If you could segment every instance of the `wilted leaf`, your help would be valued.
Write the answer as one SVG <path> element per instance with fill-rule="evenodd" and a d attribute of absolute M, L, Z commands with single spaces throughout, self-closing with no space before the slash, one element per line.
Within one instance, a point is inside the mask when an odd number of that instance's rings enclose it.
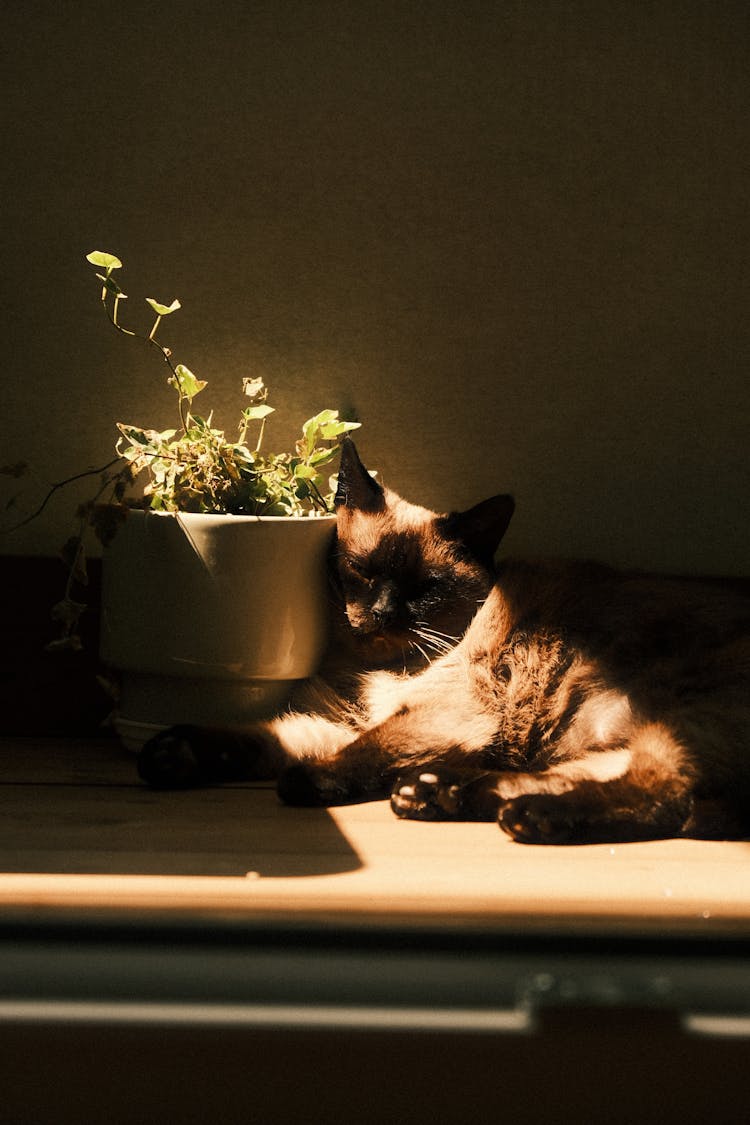
<path fill-rule="evenodd" d="M 265 390 L 265 386 L 262 378 L 243 378 L 243 393 L 252 399 L 259 397 Z"/>
<path fill-rule="evenodd" d="M 71 536 L 62 547 L 61 556 L 65 564 L 75 580 L 82 585 L 88 585 L 88 578 L 85 551 L 80 536 Z M 89 512 L 87 511 L 86 515 L 88 519 Z"/>
<path fill-rule="evenodd" d="M 82 603 L 76 602 L 70 598 L 66 597 L 52 607 L 51 616 L 53 620 L 62 624 L 65 628 L 70 629 L 76 624 L 87 607 Z"/>
<path fill-rule="evenodd" d="M 111 503 L 109 504 L 99 504 L 95 506 L 91 519 L 91 524 L 97 538 L 102 545 L 107 546 L 112 540 L 118 529 L 127 517 L 128 508 L 124 505 Z"/>
<path fill-rule="evenodd" d="M 52 653 L 63 651 L 82 651 L 83 645 L 80 637 L 76 634 L 72 634 L 49 642 L 45 647 L 45 651 Z"/>

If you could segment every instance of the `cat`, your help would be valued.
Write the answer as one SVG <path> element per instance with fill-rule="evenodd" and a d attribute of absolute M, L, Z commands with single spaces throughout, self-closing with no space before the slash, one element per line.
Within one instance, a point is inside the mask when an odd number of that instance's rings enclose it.
<path fill-rule="evenodd" d="M 511 496 L 497 495 L 462 513 L 443 515 L 407 502 L 368 474 L 351 439 L 344 440 L 336 497 L 337 531 L 333 568 L 334 632 L 329 657 L 319 677 L 304 685 L 291 713 L 241 732 L 176 726 L 151 739 L 139 756 L 139 773 L 149 784 L 166 787 L 209 783 L 240 777 L 276 777 L 279 795 L 287 804 L 324 806 L 389 797 L 397 817 L 427 820 L 493 820 L 517 842 L 545 844 L 621 842 L 673 836 L 736 838 L 750 833 L 750 597 L 718 584 L 624 572 L 594 562 L 508 559 L 495 566 L 494 557 L 515 509 Z"/>

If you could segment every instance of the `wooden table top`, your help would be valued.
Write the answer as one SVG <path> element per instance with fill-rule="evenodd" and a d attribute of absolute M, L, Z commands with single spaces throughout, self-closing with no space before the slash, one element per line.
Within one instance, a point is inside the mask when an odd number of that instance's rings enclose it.
<path fill-rule="evenodd" d="M 134 759 L 113 740 L 11 739 L 0 740 L 0 905 L 6 917 L 45 917 L 75 913 L 231 919 L 242 922 L 284 922 L 517 931 L 707 936 L 750 936 L 750 842 L 658 841 L 638 844 L 565 847 L 526 846 L 514 843 L 491 824 L 432 824 L 396 820 L 384 801 L 327 810 L 285 808 L 268 785 L 236 785 L 199 791 L 167 793 L 150 791 L 137 780 Z"/>

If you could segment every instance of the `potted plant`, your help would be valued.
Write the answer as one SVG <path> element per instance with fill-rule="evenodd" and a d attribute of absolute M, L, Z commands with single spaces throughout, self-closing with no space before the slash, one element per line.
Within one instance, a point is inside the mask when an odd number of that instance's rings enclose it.
<path fill-rule="evenodd" d="M 91 526 L 104 544 L 101 643 L 101 659 L 119 674 L 119 701 L 114 723 L 124 743 L 135 750 L 158 729 L 180 722 L 233 724 L 272 714 L 284 705 L 295 681 L 313 674 L 326 642 L 327 558 L 335 527 L 332 505 L 334 480 L 323 480 L 337 452 L 338 438 L 360 424 L 340 419 L 336 410 L 324 410 L 305 422 L 293 452 L 269 453 L 262 449 L 267 419 L 273 411 L 262 379 L 249 377 L 242 382 L 247 404 L 241 411 L 237 439 L 229 439 L 209 415 L 195 413 L 192 403 L 206 386 L 156 338 L 163 321 L 181 307 L 177 299 L 168 305 L 147 297 L 155 321 L 145 335 L 121 324 L 120 307 L 126 296 L 113 276 L 123 265 L 113 254 L 96 251 L 86 255 L 101 285 L 101 303 L 114 329 L 150 347 L 167 367 L 167 382 L 177 396 L 177 427 L 160 431 L 118 422 L 117 458 L 104 468 L 96 497 L 81 509 L 81 530 L 70 546 L 71 576 L 81 567 L 84 531 Z M 63 632 L 59 645 L 74 644 L 80 607 L 69 591 L 56 610 Z M 137 499 L 129 496 L 135 483 L 143 484 Z"/>

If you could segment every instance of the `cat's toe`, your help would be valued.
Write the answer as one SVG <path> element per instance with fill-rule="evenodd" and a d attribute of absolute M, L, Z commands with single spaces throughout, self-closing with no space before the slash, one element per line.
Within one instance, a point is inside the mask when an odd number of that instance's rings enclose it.
<path fill-rule="evenodd" d="M 396 816 L 407 819 L 432 820 L 444 820 L 456 818 L 459 812 L 459 798 L 460 788 L 458 784 L 431 771 L 425 770 L 416 774 L 400 778 L 394 786 L 391 797 L 391 807 Z"/>
<path fill-rule="evenodd" d="M 500 828 L 518 842 L 540 844 L 561 844 L 569 842 L 575 838 L 577 825 L 571 818 L 568 811 L 555 795 L 543 794 L 530 794 L 511 799 L 502 804 L 499 811 L 498 820 Z"/>
<path fill-rule="evenodd" d="M 167 789 L 177 789 L 190 788 L 201 784 L 202 778 L 198 757 L 191 742 L 191 732 L 189 727 L 176 726 L 162 731 L 144 744 L 137 758 L 137 768 L 140 778 L 154 788 Z"/>

